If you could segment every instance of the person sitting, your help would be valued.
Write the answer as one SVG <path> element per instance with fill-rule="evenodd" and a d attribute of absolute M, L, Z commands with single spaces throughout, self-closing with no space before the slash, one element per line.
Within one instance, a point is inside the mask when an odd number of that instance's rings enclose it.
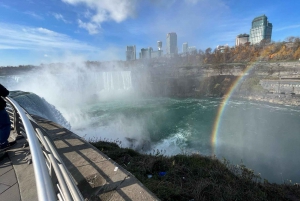
<path fill-rule="evenodd" d="M 2 149 L 7 148 L 11 146 L 16 142 L 9 143 L 8 140 L 10 134 L 11 126 L 9 115 L 5 109 L 6 105 L 6 101 L 3 98 L 8 96 L 9 95 L 9 91 L 2 85 L 0 84 L 0 123 L 0 149 Z"/>

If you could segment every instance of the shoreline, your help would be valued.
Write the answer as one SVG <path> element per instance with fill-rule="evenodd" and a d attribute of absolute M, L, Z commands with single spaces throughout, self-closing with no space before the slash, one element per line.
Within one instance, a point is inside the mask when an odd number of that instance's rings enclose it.
<path fill-rule="evenodd" d="M 240 95 L 232 96 L 235 98 L 246 99 L 246 100 L 262 102 L 274 104 L 279 105 L 299 106 L 300 106 L 300 97 L 296 96 L 281 94 L 266 94 L 264 95 Z"/>

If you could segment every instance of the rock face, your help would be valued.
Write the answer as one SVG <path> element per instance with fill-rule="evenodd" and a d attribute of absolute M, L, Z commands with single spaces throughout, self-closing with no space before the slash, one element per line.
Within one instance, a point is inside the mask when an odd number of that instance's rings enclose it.
<path fill-rule="evenodd" d="M 236 64 L 189 66 L 182 67 L 162 66 L 147 66 L 131 68 L 133 88 L 141 94 L 147 96 L 157 96 L 185 98 L 188 97 L 199 97 L 208 96 L 221 97 L 225 95 L 239 77 L 243 76 L 235 92 L 234 96 L 253 100 L 269 102 L 279 104 L 299 105 L 300 99 L 297 95 L 300 94 L 300 62 L 287 62 L 275 63 L 259 62 L 250 64 Z"/>
<path fill-rule="evenodd" d="M 132 84 L 133 89 L 139 94 L 143 96 L 179 97 L 177 98 L 211 96 L 220 97 L 227 93 L 237 79 L 242 76 L 243 78 L 240 84 L 235 91 L 238 97 L 254 97 L 259 96 L 261 97 L 268 96 L 268 100 L 278 99 L 279 96 L 269 96 L 268 94 L 300 95 L 300 61 L 290 62 L 271 62 L 239 63 L 209 64 L 200 64 L 198 61 L 197 66 L 189 65 L 181 59 L 171 58 L 173 59 L 151 60 L 137 60 L 133 62 L 113 62 L 103 63 L 97 65 L 92 63 L 79 69 L 86 73 L 97 72 L 95 73 L 104 72 L 123 71 L 130 72 L 131 76 Z M 47 70 L 54 73 L 61 71 L 63 66 L 66 72 L 72 73 L 72 64 L 66 65 L 60 66 L 45 66 L 38 69 L 34 68 L 29 70 L 42 71 Z M 23 72 L 22 68 L 14 68 L 12 72 L 6 71 L 14 74 L 18 74 Z M 9 75 L 1 71 L 0 74 Z"/>
<path fill-rule="evenodd" d="M 178 97 L 192 97 L 211 96 L 215 96 L 219 97 L 224 95 L 232 84 L 237 78 L 241 74 L 244 67 L 234 68 L 213 69 L 213 68 L 209 66 L 200 67 L 186 67 L 174 68 L 170 67 L 158 68 L 146 68 L 142 70 L 141 69 L 132 71 L 132 78 L 133 88 L 143 95 L 157 96 Z"/>

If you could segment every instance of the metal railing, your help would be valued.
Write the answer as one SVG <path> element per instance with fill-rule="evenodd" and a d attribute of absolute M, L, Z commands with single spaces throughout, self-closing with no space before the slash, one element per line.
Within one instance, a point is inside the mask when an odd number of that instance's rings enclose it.
<path fill-rule="evenodd" d="M 72 177 L 65 166 L 54 145 L 47 134 L 19 104 L 11 98 L 7 97 L 5 99 L 7 103 L 6 109 L 9 114 L 11 123 L 11 127 L 16 133 L 25 137 L 28 142 L 33 165 L 38 197 L 39 201 L 54 201 L 58 200 L 63 201 L 71 201 L 73 200 L 80 201 L 84 200 Z"/>

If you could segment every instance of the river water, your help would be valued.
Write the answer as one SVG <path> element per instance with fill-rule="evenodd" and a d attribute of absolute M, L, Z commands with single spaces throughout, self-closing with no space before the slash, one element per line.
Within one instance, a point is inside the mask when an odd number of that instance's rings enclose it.
<path fill-rule="evenodd" d="M 240 164 L 241 162 L 271 182 L 281 183 L 290 180 L 294 183 L 300 183 L 300 174 L 299 170 L 300 160 L 299 156 L 300 152 L 300 108 L 291 106 L 281 106 L 258 102 L 239 100 L 228 100 L 218 126 L 218 132 L 215 140 L 212 140 L 213 128 L 217 118 L 218 109 L 223 99 L 214 98 L 192 99 L 193 98 L 179 99 L 156 97 L 141 97 L 135 94 L 131 87 L 130 73 L 126 72 L 120 74 L 102 73 L 99 77 L 105 81 L 89 79 L 87 86 L 81 84 L 86 80 L 83 76 L 76 86 L 70 77 L 70 84 L 64 79 L 51 77 L 43 80 L 43 84 L 36 85 L 34 80 L 21 83 L 19 78 L 12 78 L 16 81 L 12 86 L 6 79 L 9 90 L 17 89 L 34 92 L 58 109 L 69 123 L 73 132 L 90 140 L 121 141 L 120 146 L 133 148 L 144 153 L 155 153 L 159 151 L 166 155 L 199 153 L 205 155 L 215 155 L 220 159 L 225 158 L 233 164 Z M 118 76 L 118 84 L 114 83 L 113 76 Z M 84 90 L 84 96 L 77 94 Z M 74 90 L 78 85 L 82 90 Z M 2 77 L 1 83 L 5 81 Z"/>
<path fill-rule="evenodd" d="M 151 153 L 157 150 L 167 155 L 171 155 L 183 153 L 200 153 L 206 155 L 214 154 L 220 159 L 225 158 L 233 164 L 240 164 L 241 162 L 271 182 L 281 183 L 287 180 L 294 182 L 300 182 L 299 164 L 300 140 L 300 108 L 288 106 L 279 106 L 262 103 L 239 100 L 230 100 L 227 104 L 221 119 L 217 136 L 217 144 L 212 144 L 212 137 L 213 127 L 221 100 L 212 98 L 200 99 L 185 99 L 153 98 L 151 99 L 131 99 L 107 101 L 94 103 L 81 108 L 81 114 L 86 114 L 80 117 L 75 114 L 70 114 L 73 118 L 69 119 L 75 132 L 89 139 L 99 139 L 111 141 L 118 139 L 122 141 L 121 146 L 135 148 L 142 152 Z"/>

